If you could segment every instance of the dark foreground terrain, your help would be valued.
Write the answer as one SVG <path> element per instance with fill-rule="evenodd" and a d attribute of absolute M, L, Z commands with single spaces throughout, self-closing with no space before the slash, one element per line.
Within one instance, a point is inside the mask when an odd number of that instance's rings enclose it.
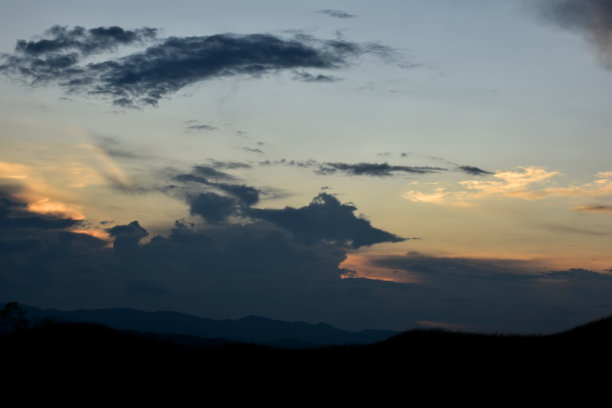
<path fill-rule="evenodd" d="M 553 383 L 557 391 L 563 391 L 565 384 L 589 381 L 609 381 L 612 361 L 612 316 L 555 335 L 537 336 L 490 335 L 432 330 L 416 330 L 405 332 L 375 344 L 313 348 L 296 350 L 248 344 L 201 340 L 198 346 L 182 345 L 149 335 L 115 330 L 100 325 L 81 323 L 48 323 L 0 337 L 3 371 L 15 379 L 47 381 L 60 378 L 68 385 L 85 382 L 97 384 L 128 384 L 135 382 L 198 384 L 210 391 L 225 387 L 311 387 L 323 384 L 333 388 L 354 387 L 353 392 L 360 392 L 372 387 L 404 388 L 413 392 L 436 389 L 443 395 L 448 386 L 474 390 L 495 387 L 543 389 Z"/>

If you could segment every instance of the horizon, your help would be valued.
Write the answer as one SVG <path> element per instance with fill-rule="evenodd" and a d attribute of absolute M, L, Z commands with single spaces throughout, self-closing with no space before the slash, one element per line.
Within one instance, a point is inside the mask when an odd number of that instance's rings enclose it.
<path fill-rule="evenodd" d="M 397 331 L 431 327 L 488 332 L 551 333 L 612 314 L 612 175 L 609 101 L 612 94 L 612 0 L 390 1 L 375 5 L 365 1 L 308 2 L 178 1 L 171 6 L 161 1 L 84 4 L 70 0 L 47 2 L 6 0 L 0 22 L 0 300 L 62 310 L 115 308 L 172 311 L 214 319 L 237 319 L 251 315 L 284 321 L 322 322 L 344 330 L 380 329 Z"/>

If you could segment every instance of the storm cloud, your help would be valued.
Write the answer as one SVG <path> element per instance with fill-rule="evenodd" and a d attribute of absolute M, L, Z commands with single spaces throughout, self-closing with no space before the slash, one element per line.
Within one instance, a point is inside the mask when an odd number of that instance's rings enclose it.
<path fill-rule="evenodd" d="M 309 69 L 336 69 L 349 65 L 353 57 L 368 53 L 388 57 L 391 50 L 384 46 L 369 44 L 363 45 L 338 39 L 332 40 L 321 40 L 305 35 L 299 35 L 288 40 L 269 34 L 219 34 L 207 36 L 177 37 L 159 39 L 143 51 L 130 54 L 124 57 L 107 59 L 100 62 L 86 61 L 86 57 L 91 54 L 114 50 L 118 46 L 156 39 L 156 29 L 146 28 L 130 31 L 118 27 L 86 29 L 81 27 L 71 29 L 56 26 L 48 30 L 44 39 L 36 41 L 19 40 L 14 53 L 2 57 L 0 72 L 25 80 L 33 84 L 56 82 L 71 92 L 81 92 L 111 98 L 115 105 L 126 107 L 142 104 L 156 105 L 160 99 L 194 83 L 214 78 L 241 75 L 255 77 L 284 70 Z M 318 76 L 306 76 L 313 81 L 318 82 L 332 78 L 322 74 Z"/>

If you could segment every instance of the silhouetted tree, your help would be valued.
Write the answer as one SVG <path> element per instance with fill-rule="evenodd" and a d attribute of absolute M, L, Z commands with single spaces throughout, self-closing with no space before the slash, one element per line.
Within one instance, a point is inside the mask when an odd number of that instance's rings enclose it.
<path fill-rule="evenodd" d="M 18 330 L 24 329 L 29 326 L 29 320 L 25 317 L 26 311 L 16 302 L 8 302 L 0 312 L 0 335 L 4 335 L 12 333 Z"/>

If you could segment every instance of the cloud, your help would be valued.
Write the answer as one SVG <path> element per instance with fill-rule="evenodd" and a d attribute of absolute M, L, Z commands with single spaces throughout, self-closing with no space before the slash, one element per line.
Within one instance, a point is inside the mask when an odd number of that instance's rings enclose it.
<path fill-rule="evenodd" d="M 495 174 L 492 172 L 483 170 L 477 167 L 471 166 L 467 166 L 463 165 L 465 166 L 459 166 L 458 169 L 459 170 L 465 173 L 472 175 L 481 176 Z"/>
<path fill-rule="evenodd" d="M 318 11 L 318 13 L 324 14 L 331 17 L 343 19 L 347 19 L 357 17 L 354 15 L 352 15 L 340 10 L 332 9 L 326 9 Z"/>
<path fill-rule="evenodd" d="M 343 245 L 354 248 L 385 242 L 399 242 L 404 240 L 395 235 L 373 227 L 367 219 L 358 217 L 353 214 L 357 208 L 348 204 L 342 204 L 333 196 L 326 193 L 320 193 L 308 206 L 296 209 L 289 206 L 283 209 L 251 209 L 249 213 L 253 217 L 265 220 L 281 227 L 291 232 L 298 240 L 308 243 L 324 240 L 328 240 Z"/>
<path fill-rule="evenodd" d="M 597 47 L 602 61 L 605 65 L 607 69 L 612 69 L 612 2 L 608 0 L 544 0 L 539 3 L 541 13 L 547 19 L 559 25 L 564 28 L 581 32 L 585 34 L 589 40 L 593 42 Z"/>
<path fill-rule="evenodd" d="M 20 197 L 23 189 L 20 185 L 0 185 L 0 255 L 12 256 L 14 253 L 18 256 L 29 254 L 27 259 L 34 261 L 36 254 L 42 254 L 51 251 L 56 253 L 69 251 L 71 248 L 100 247 L 107 245 L 107 236 L 100 231 L 87 228 L 86 220 L 72 218 L 64 210 L 66 207 L 57 202 L 33 203 L 44 206 L 40 209 Z M 3 263 L 3 267 L 10 268 L 10 263 Z"/>
<path fill-rule="evenodd" d="M 45 201 L 37 201 L 32 203 L 28 203 L 17 197 L 15 193 L 19 190 L 11 186 L 0 186 L 0 229 L 5 230 L 19 230 L 21 231 L 29 229 L 41 230 L 51 230 L 64 229 L 80 224 L 83 220 L 66 217 L 63 214 L 66 207 L 60 203 Z"/>
<path fill-rule="evenodd" d="M 232 215 L 236 214 L 238 211 L 238 203 L 236 199 L 232 197 L 224 196 L 210 192 L 206 192 L 190 196 L 189 196 L 187 200 L 190 207 L 190 213 L 193 215 L 200 215 L 206 220 L 211 223 L 217 223 L 224 222 Z"/>
<path fill-rule="evenodd" d="M 261 154 L 264 152 L 260 149 L 256 148 L 251 148 L 247 146 L 244 146 L 240 148 L 242 150 L 251 153 L 256 153 Z"/>
<path fill-rule="evenodd" d="M 582 269 L 550 271 L 542 263 L 526 260 L 441 257 L 420 253 L 401 255 L 363 255 L 374 271 L 387 270 L 390 278 L 415 277 L 402 283 L 360 278 L 362 272 L 355 262 L 353 279 L 340 279 L 350 275 L 344 262 L 357 246 L 397 240 L 394 235 L 376 229 L 365 220 L 354 216 L 355 206 L 341 203 L 332 196 L 320 195 L 305 207 L 274 210 L 250 210 L 251 222 L 197 225 L 178 222 L 165 236 L 157 235 L 144 240 L 150 233 L 137 221 L 106 229 L 115 243 L 109 248 L 106 240 L 64 229 L 53 229 L 48 225 L 0 230 L 0 299 L 12 298 L 26 304 L 66 309 L 112 307 L 128 307 L 152 310 L 178 310 L 214 318 L 238 318 L 252 313 L 287 320 L 323 321 L 350 329 L 379 328 L 409 329 L 417 325 L 435 322 L 487 331 L 543 332 L 564 329 L 605 314 L 612 285 L 612 276 Z M 26 217 L 31 216 L 9 190 L 2 197 L 2 211 Z"/>
<path fill-rule="evenodd" d="M 212 167 L 208 166 L 199 165 L 194 167 L 191 173 L 180 174 L 174 177 L 175 180 L 189 182 L 197 182 L 205 184 L 209 184 L 209 179 L 220 180 L 235 180 L 235 177 L 227 173 L 219 171 Z"/>
<path fill-rule="evenodd" d="M 242 184 L 233 184 L 226 181 L 236 181 L 235 176 L 219 171 L 212 167 L 204 166 L 194 166 L 191 173 L 183 173 L 173 176 L 171 180 L 183 183 L 182 187 L 173 185 L 168 191 L 183 197 L 189 205 L 191 214 L 200 216 L 209 222 L 214 224 L 226 222 L 232 216 L 243 216 L 246 208 L 259 203 L 260 191 L 253 187 Z M 225 163 L 221 162 L 221 167 L 238 168 L 245 167 L 242 163 L 235 162 Z M 206 191 L 202 191 L 203 187 Z"/>
<path fill-rule="evenodd" d="M 612 205 L 583 205 L 574 208 L 574 211 L 579 212 L 606 213 L 612 213 Z"/>
<path fill-rule="evenodd" d="M 214 161 L 214 159 L 211 163 L 214 168 L 223 169 L 229 169 L 248 168 L 252 168 L 252 166 L 251 165 L 247 163 L 231 161 L 227 162 L 219 161 Z"/>
<path fill-rule="evenodd" d="M 529 190 L 534 184 L 541 183 L 559 174 L 558 172 L 548 171 L 542 168 L 533 166 L 534 167 L 522 167 L 520 171 L 505 171 L 497 172 L 493 175 L 496 180 L 489 180 L 485 181 L 479 180 L 472 180 L 460 181 L 459 184 L 467 188 L 468 190 L 477 191 L 484 195 L 502 194 L 508 196 L 513 196 L 525 198 L 531 198 L 533 193 Z"/>
<path fill-rule="evenodd" d="M 217 127 L 210 125 L 204 124 L 201 124 L 197 125 L 191 125 L 186 128 L 189 130 L 208 131 L 210 131 L 218 129 Z"/>
<path fill-rule="evenodd" d="M 156 38 L 156 30 L 148 28 L 127 31 L 119 27 L 85 29 L 79 26 L 71 30 L 56 26 L 49 30 L 45 39 L 38 41 L 19 40 L 14 54 L 3 56 L 0 71 L 13 77 L 24 79 L 34 85 L 55 81 L 71 92 L 83 92 L 112 99 L 115 105 L 125 107 L 140 105 L 155 105 L 163 98 L 191 84 L 215 78 L 242 75 L 256 77 L 281 71 L 312 68 L 321 69 L 336 69 L 349 65 L 352 58 L 365 54 L 373 54 L 388 59 L 395 53 L 387 47 L 376 44 L 359 44 L 338 39 L 332 40 L 321 40 L 302 34 L 290 39 L 285 39 L 269 34 L 219 34 L 207 36 L 177 37 L 159 39 L 143 51 L 100 61 L 86 61 L 89 54 L 113 50 L 119 45 L 137 43 Z M 310 79 L 317 81 L 331 78 L 324 75 Z"/>
<path fill-rule="evenodd" d="M 339 80 L 332 76 L 325 75 L 323 74 L 319 74 L 315 75 L 308 72 L 301 71 L 294 72 L 296 79 L 306 82 L 335 82 Z"/>
<path fill-rule="evenodd" d="M 472 201 L 489 197 L 501 196 L 529 200 L 539 200 L 554 197 L 598 197 L 612 194 L 612 172 L 598 172 L 594 181 L 578 185 L 572 185 L 561 187 L 547 187 L 553 177 L 557 176 L 561 173 L 554 171 L 549 171 L 541 167 L 534 166 L 520 167 L 520 171 L 501 171 L 494 173 L 492 180 L 467 180 L 459 181 L 458 186 L 463 189 L 459 191 L 453 191 L 446 187 L 437 185 L 432 191 L 409 190 L 403 194 L 404 198 L 414 202 L 423 202 L 440 204 L 467 205 Z"/>
<path fill-rule="evenodd" d="M 232 221 L 232 217 L 256 220 L 264 220 L 292 233 L 295 238 L 301 242 L 311 244 L 315 242 L 327 240 L 343 246 L 357 248 L 383 242 L 400 242 L 402 238 L 371 226 L 369 221 L 353 214 L 357 208 L 352 205 L 340 203 L 334 196 L 324 193 L 319 194 L 308 206 L 297 208 L 287 207 L 283 209 L 257 209 L 251 207 L 259 202 L 261 191 L 251 186 L 221 182 L 214 182 L 195 174 L 180 174 L 173 179 L 187 184 L 183 193 L 192 215 L 199 215 L 211 224 L 221 224 Z M 194 183 L 198 186 L 204 186 L 209 190 L 204 192 L 188 185 Z M 201 165 L 193 169 L 201 172 Z M 214 169 L 206 168 L 207 173 Z"/>
<path fill-rule="evenodd" d="M 139 153 L 135 153 L 134 151 L 123 148 L 121 148 L 119 141 L 114 138 L 110 137 L 98 137 L 96 144 L 92 148 L 100 150 L 104 155 L 109 156 L 113 158 L 124 159 L 134 159 L 142 157 Z"/>
<path fill-rule="evenodd" d="M 431 284 L 443 280 L 447 283 L 458 280 L 467 279 L 473 282 L 477 280 L 488 280 L 492 279 L 498 282 L 505 280 L 516 282 L 535 279 L 539 276 L 534 275 L 544 266 L 533 261 L 517 260 L 512 259 L 482 258 L 439 257 L 417 252 L 412 252 L 404 255 L 396 255 L 375 257 L 370 261 L 374 265 L 419 276 L 419 282 Z"/>
<path fill-rule="evenodd" d="M 149 41 L 155 38 L 157 33 L 156 29 L 146 27 L 132 31 L 126 30 L 117 26 L 88 29 L 79 26 L 69 29 L 64 26 L 56 26 L 51 27 L 46 33 L 47 38 L 36 41 L 31 41 L 19 40 L 15 50 L 20 53 L 33 56 L 42 56 L 55 54 L 67 51 L 76 51 L 84 55 L 87 55 L 112 50 L 118 46 Z"/>
<path fill-rule="evenodd" d="M 329 163 L 321 164 L 317 172 L 318 174 L 327 175 L 341 172 L 350 175 L 362 175 L 383 177 L 395 175 L 397 173 L 420 174 L 432 173 L 442 171 L 446 171 L 446 169 L 438 167 L 422 167 L 389 165 L 388 163 L 359 163 L 355 164 L 341 163 L 335 162 L 337 163 Z"/>

